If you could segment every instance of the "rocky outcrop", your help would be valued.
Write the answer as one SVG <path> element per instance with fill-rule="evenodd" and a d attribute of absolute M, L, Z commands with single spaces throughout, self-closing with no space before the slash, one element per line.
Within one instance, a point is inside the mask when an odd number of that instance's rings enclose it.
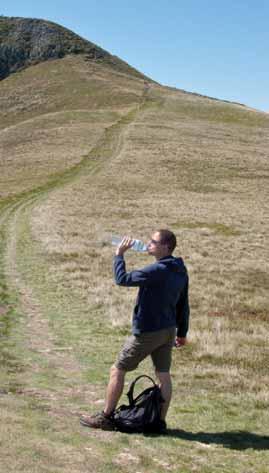
<path fill-rule="evenodd" d="M 122 61 L 101 48 L 77 35 L 71 31 L 57 24 L 44 20 L 12 17 L 12 18 L 2 16 L 0 19 L 0 79 L 4 79 L 10 74 L 31 65 L 44 61 L 52 59 L 61 58 L 68 54 L 85 54 L 89 60 L 105 60 L 115 66 L 118 62 L 119 68 L 124 69 L 129 69 L 128 72 L 140 77 L 143 77 L 139 72 L 132 68 Z"/>

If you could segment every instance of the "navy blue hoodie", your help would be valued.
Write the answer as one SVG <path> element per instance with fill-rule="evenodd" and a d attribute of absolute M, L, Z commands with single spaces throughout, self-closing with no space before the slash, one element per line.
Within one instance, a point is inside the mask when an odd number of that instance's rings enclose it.
<path fill-rule="evenodd" d="M 145 332 L 155 331 L 171 327 L 177 327 L 177 337 L 185 337 L 188 331 L 189 313 L 188 290 L 188 274 L 182 258 L 176 258 L 171 255 L 165 257 L 142 269 L 126 272 L 125 263 L 123 256 L 115 256 L 114 261 L 114 274 L 116 284 L 129 287 L 138 286 L 139 290 L 133 315 L 132 333 L 136 335 Z"/>

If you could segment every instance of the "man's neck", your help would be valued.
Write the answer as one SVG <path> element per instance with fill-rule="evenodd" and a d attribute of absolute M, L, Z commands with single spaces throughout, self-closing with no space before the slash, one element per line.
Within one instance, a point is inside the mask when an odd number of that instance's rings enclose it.
<path fill-rule="evenodd" d="M 173 255 L 169 254 L 167 254 L 157 257 L 155 257 L 156 261 L 158 261 L 162 259 L 167 257 L 171 257 Z"/>

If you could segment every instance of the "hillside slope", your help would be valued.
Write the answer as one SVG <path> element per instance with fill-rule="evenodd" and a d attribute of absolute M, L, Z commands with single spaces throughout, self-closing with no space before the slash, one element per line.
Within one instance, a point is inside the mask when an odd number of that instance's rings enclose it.
<path fill-rule="evenodd" d="M 269 288 L 268 219 L 268 150 L 269 116 L 243 107 L 160 86 L 101 61 L 89 61 L 84 54 L 69 54 L 61 58 L 32 65 L 5 78 L 0 84 L 0 145 L 0 387 L 2 468 L 12 473 L 19 471 L 84 472 L 90 469 L 95 472 L 142 471 L 179 471 L 209 473 L 248 472 L 265 473 L 269 460 L 268 415 L 268 338 L 269 334 L 268 293 Z M 191 323 L 188 346 L 175 351 L 172 371 L 174 391 L 168 417 L 169 435 L 158 437 L 131 436 L 112 432 L 87 431 L 79 426 L 78 415 L 83 411 L 93 412 L 102 408 L 108 371 L 129 328 L 136 288 L 125 289 L 114 286 L 111 268 L 113 253 L 110 242 L 111 234 L 131 234 L 146 241 L 157 227 L 170 227 L 179 241 L 175 254 L 184 256 L 190 275 Z M 127 268 L 140 267 L 151 262 L 148 255 L 126 254 Z M 142 364 L 137 373 L 154 374 L 149 360 Z"/>
<path fill-rule="evenodd" d="M 144 90 L 144 80 L 118 72 L 105 65 L 90 63 L 82 56 L 67 56 L 66 58 L 41 63 L 26 69 L 5 79 L 0 85 L 0 98 L 2 105 L 0 113 L 0 137 L 1 157 L 0 164 L 1 196 L 9 195 L 30 189 L 45 182 L 48 175 L 57 173 L 79 162 L 91 149 L 106 127 L 116 121 L 126 112 L 140 103 Z"/>

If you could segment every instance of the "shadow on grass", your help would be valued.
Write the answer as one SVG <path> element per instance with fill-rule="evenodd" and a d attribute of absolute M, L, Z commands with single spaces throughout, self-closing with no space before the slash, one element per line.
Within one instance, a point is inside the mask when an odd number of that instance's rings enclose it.
<path fill-rule="evenodd" d="M 231 431 L 214 433 L 206 432 L 199 432 L 195 433 L 182 430 L 178 429 L 167 429 L 167 436 L 168 436 L 184 440 L 195 441 L 200 442 L 206 444 L 213 444 L 222 445 L 227 448 L 238 450 L 254 449 L 255 450 L 269 450 L 269 436 L 260 435 L 246 431 Z"/>

